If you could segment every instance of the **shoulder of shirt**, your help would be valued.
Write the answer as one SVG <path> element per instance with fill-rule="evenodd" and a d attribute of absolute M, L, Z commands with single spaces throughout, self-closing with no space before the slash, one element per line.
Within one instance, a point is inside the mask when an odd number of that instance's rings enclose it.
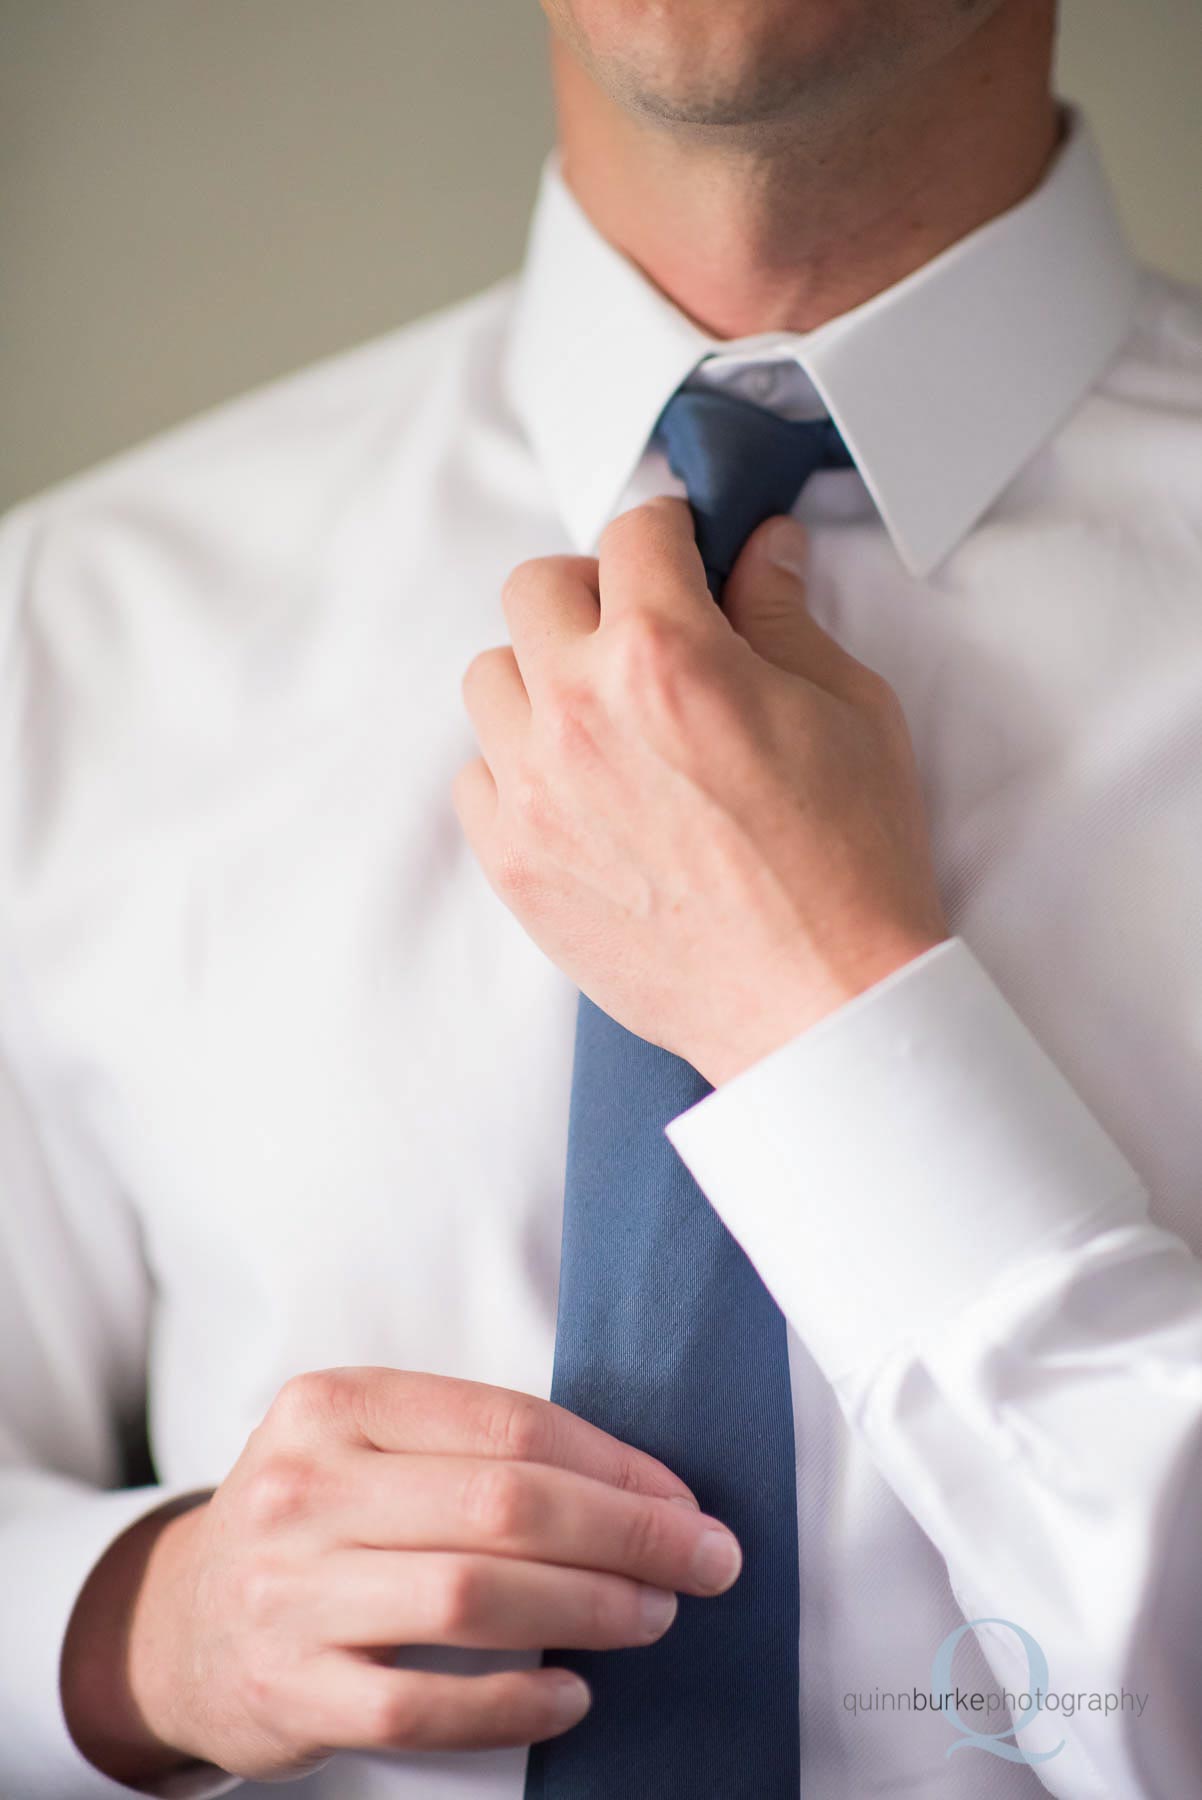
<path fill-rule="evenodd" d="M 13 896 L 75 891 L 101 842 L 106 866 L 126 868 L 176 854 L 177 835 L 161 827 L 161 798 L 174 779 L 187 785 L 197 830 L 255 768 L 260 784 L 291 785 L 271 759 L 284 742 L 321 754 L 344 730 L 350 692 L 363 671 L 356 631 L 339 636 L 348 608 L 314 604 L 342 570 L 373 566 L 377 533 L 404 540 L 406 506 L 420 522 L 441 468 L 458 455 L 474 455 L 480 432 L 508 432 L 498 372 L 515 283 L 510 278 L 464 301 L 251 392 L 24 502 L 0 521 L 0 904 L 11 924 Z M 270 705 L 259 705 L 261 668 L 278 657 Z"/>
<path fill-rule="evenodd" d="M 0 521 L 0 584 L 5 585 L 4 565 L 26 557 L 31 542 L 135 512 L 148 519 L 160 515 L 216 519 L 224 495 L 236 515 L 269 502 L 273 493 L 290 495 L 295 506 L 304 507 L 360 458 L 429 422 L 447 429 L 457 414 L 452 398 L 487 391 L 495 376 L 496 351 L 510 312 L 515 281 L 510 275 L 475 295 L 221 403 L 15 505 Z"/>
<path fill-rule="evenodd" d="M 1157 412 L 1196 418 L 1202 425 L 1202 288 L 1151 267 L 1143 268 L 1132 325 L 1120 351 L 1094 390 L 1109 398 Z"/>

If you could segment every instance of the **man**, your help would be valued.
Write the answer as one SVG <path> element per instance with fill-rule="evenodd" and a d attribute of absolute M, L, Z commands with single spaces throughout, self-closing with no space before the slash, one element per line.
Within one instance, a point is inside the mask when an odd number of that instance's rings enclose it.
<path fill-rule="evenodd" d="M 28 1797 L 290 1791 L 350 1800 L 619 1796 L 1180 1796 L 1202 1787 L 1196 1485 L 1202 1401 L 1197 793 L 1202 765 L 1202 320 L 1195 297 L 1132 267 L 1084 123 L 1051 99 L 1052 0 L 550 1 L 561 130 L 519 281 L 217 414 L 19 511 L 5 527 L 3 1503 L 3 1792 Z M 147 1405 L 156 1482 L 130 1487 L 121 1444 Z"/>

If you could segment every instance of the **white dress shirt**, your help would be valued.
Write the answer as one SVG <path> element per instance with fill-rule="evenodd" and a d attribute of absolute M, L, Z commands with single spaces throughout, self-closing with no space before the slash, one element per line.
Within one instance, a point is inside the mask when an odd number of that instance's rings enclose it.
<path fill-rule="evenodd" d="M 1080 119 L 1039 191 L 887 292 L 814 332 L 716 344 L 599 237 L 548 164 L 523 273 L 467 303 L 236 403 L 17 510 L 0 532 L 0 1790 L 7 1800 L 83 1800 L 126 1792 L 82 1760 L 61 1722 L 57 1669 L 64 1627 L 86 1572 L 120 1529 L 168 1497 L 217 1484 L 290 1373 L 333 1364 L 390 1364 L 549 1392 L 576 992 L 495 899 L 459 835 L 448 787 L 475 748 L 458 690 L 469 657 L 505 636 L 498 593 L 519 559 L 594 544 L 604 521 L 641 494 L 676 486 L 647 440 L 662 404 L 692 369 L 791 410 L 828 406 L 860 470 L 815 476 L 798 508 L 811 529 L 813 613 L 902 698 L 923 777 L 941 889 L 955 935 L 682 1114 L 668 1134 L 789 1319 L 798 1464 L 804 1800 L 1172 1797 L 1202 1792 L 1202 1568 L 1197 1531 L 1202 1390 L 1202 318 L 1198 296 L 1133 265 Z M 1039 1764 L 988 1753 L 928 1705 L 936 1650 L 965 1617 L 1012 1621 L 1040 1645 L 1059 1704 L 1017 1733 Z M 311 1800 L 521 1800 L 525 1753 L 337 1757 L 302 1787 Z M 995 1623 L 959 1644 L 954 1671 L 966 1693 L 1026 1689 L 1034 1664 L 1016 1632 Z M 146 1402 L 160 1488 L 118 1492 L 121 1424 Z M 235 1783 L 205 1774 L 160 1791 L 219 1792 Z"/>

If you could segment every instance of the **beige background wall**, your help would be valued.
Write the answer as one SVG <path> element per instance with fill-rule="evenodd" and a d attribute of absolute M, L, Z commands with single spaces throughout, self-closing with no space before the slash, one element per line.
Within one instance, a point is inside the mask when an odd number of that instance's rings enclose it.
<path fill-rule="evenodd" d="M 534 0 L 0 0 L 0 507 L 220 398 L 393 325 L 489 281 L 518 260 L 534 179 L 550 133 L 541 20 Z M 1061 87 L 1090 107 L 1135 240 L 1148 258 L 1202 283 L 1202 0 L 1065 0 Z"/>

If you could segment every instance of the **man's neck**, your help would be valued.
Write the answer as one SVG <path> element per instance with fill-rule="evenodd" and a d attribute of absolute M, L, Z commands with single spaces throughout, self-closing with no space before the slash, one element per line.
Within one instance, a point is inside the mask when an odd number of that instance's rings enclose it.
<path fill-rule="evenodd" d="M 1055 150 L 1060 127 L 1049 81 L 1050 29 L 1031 27 L 1022 9 L 1005 8 L 939 66 L 850 119 L 784 123 L 755 129 L 670 127 L 629 114 L 602 91 L 560 43 L 553 49 L 562 164 L 566 181 L 597 228 L 689 316 L 716 337 L 732 338 L 775 329 L 808 331 L 898 281 L 978 226 L 1015 204 L 1036 187 Z"/>

